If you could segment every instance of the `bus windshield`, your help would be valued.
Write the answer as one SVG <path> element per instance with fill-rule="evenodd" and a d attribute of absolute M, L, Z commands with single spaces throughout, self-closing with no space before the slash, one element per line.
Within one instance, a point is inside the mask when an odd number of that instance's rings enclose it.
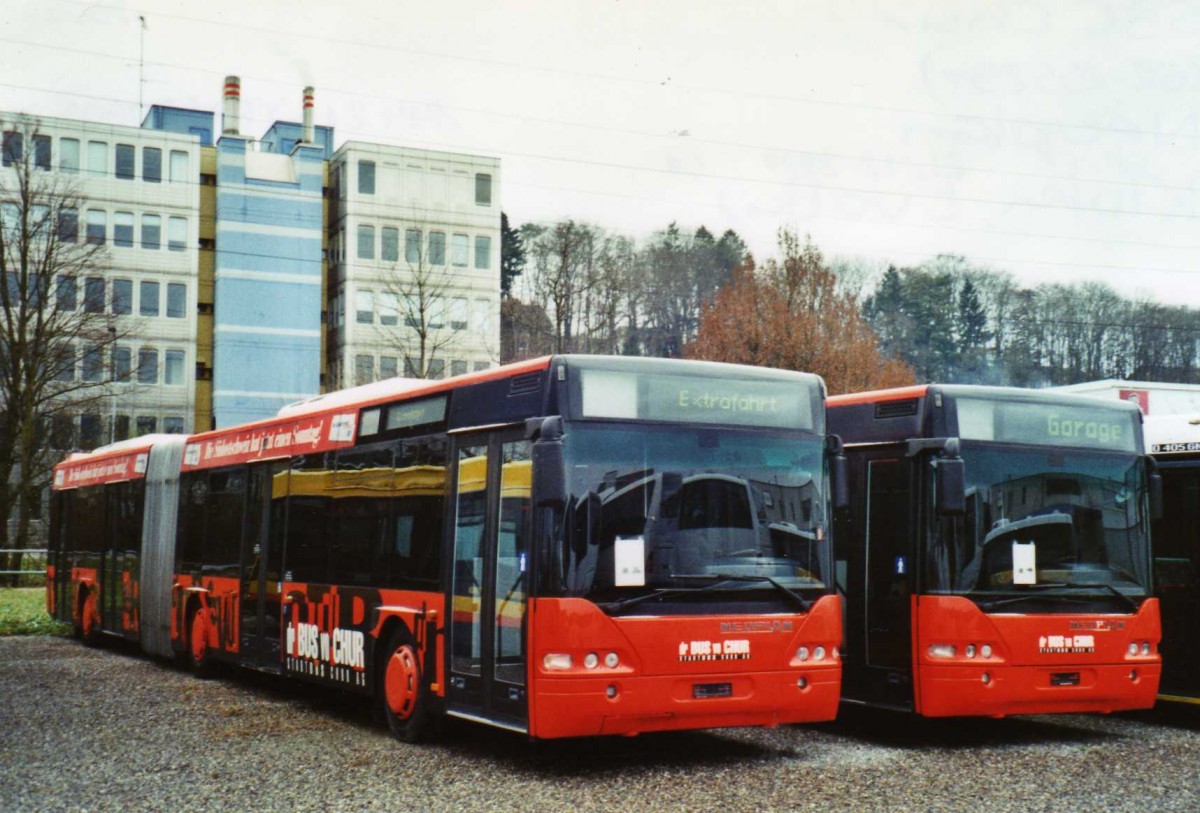
<path fill-rule="evenodd" d="M 1083 601 L 1089 598 L 1126 604 L 1149 593 L 1149 545 L 1145 467 L 1140 457 L 1131 453 L 965 442 L 961 453 L 966 467 L 967 505 L 966 515 L 937 518 L 927 554 L 927 579 L 930 592 L 967 594 L 987 608 L 988 602 L 1024 596 Z"/>
<path fill-rule="evenodd" d="M 569 498 L 565 517 L 561 561 L 566 593 L 602 603 L 624 602 L 661 591 L 686 602 L 692 593 L 728 600 L 774 600 L 794 611 L 786 597 L 802 590 L 811 598 L 826 591 L 830 565 L 826 530 L 823 439 L 813 433 L 753 430 L 694 425 L 594 424 L 571 422 L 563 438 Z"/>

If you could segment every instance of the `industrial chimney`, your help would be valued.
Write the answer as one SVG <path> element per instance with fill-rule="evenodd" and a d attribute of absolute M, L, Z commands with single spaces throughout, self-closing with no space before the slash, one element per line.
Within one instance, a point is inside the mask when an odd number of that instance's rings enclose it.
<path fill-rule="evenodd" d="M 225 78 L 223 104 L 222 129 L 223 134 L 232 135 L 239 135 L 240 94 L 240 77 L 231 75 Z"/>
<path fill-rule="evenodd" d="M 303 92 L 303 117 L 302 142 L 308 145 L 313 145 L 315 142 L 315 137 L 313 120 L 314 90 L 313 86 L 306 86 Z"/>

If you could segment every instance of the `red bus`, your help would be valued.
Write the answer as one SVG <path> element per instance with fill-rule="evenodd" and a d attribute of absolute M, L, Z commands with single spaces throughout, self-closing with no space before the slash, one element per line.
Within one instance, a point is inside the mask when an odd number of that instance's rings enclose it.
<path fill-rule="evenodd" d="M 121 635 L 155 655 L 179 657 L 201 674 L 220 661 L 372 696 L 398 738 L 418 740 L 445 714 L 545 738 L 829 720 L 836 715 L 840 688 L 841 604 L 833 589 L 829 528 L 829 462 L 841 462 L 825 439 L 824 385 L 817 376 L 723 364 L 559 355 L 441 381 L 392 380 L 311 399 L 264 422 L 191 436 L 154 436 L 72 457 L 56 467 L 48 603 L 55 617 L 72 622 L 85 639 Z"/>
<path fill-rule="evenodd" d="M 836 580 L 846 600 L 843 700 L 904 710 L 931 717 L 1065 712 L 1107 712 L 1153 706 L 1161 672 L 1159 601 L 1151 595 L 1150 507 L 1162 486 L 1143 452 L 1140 411 L 1132 404 L 1009 388 L 929 385 L 833 397 L 828 400 L 828 430 L 842 437 L 849 462 L 850 511 L 838 515 L 834 533 Z"/>
<path fill-rule="evenodd" d="M 1155 590 L 1161 605 L 1163 636 L 1161 647 L 1164 662 L 1159 700 L 1200 704 L 1200 656 L 1192 641 L 1200 630 L 1200 415 L 1164 415 L 1146 418 L 1143 427 L 1146 449 L 1156 461 L 1163 483 L 1163 513 L 1152 524 Z"/>

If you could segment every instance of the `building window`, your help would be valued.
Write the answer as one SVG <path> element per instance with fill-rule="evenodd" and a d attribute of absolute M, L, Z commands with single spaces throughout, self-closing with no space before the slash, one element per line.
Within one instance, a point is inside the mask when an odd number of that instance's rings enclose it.
<path fill-rule="evenodd" d="M 490 269 L 491 240 L 489 236 L 477 236 L 475 239 L 475 269 Z"/>
<path fill-rule="evenodd" d="M 356 317 L 356 322 L 362 324 L 373 324 L 374 320 L 373 305 L 373 295 L 371 290 L 358 290 L 355 295 Z"/>
<path fill-rule="evenodd" d="M 484 371 L 490 369 L 490 363 L 485 361 L 475 361 L 474 364 L 474 371 Z"/>
<path fill-rule="evenodd" d="M 469 239 L 467 235 L 463 234 L 453 234 L 451 248 L 451 262 L 456 267 L 467 267 L 469 260 Z"/>
<path fill-rule="evenodd" d="M 147 182 L 156 183 L 160 183 L 162 179 L 162 149 L 147 147 L 143 149 L 143 180 Z"/>
<path fill-rule="evenodd" d="M 80 166 L 80 144 L 77 139 L 69 138 L 64 138 L 59 140 L 59 167 L 60 171 L 66 174 L 77 174 Z"/>
<path fill-rule="evenodd" d="M 2 160 L 3 167 L 8 167 L 18 163 L 22 160 L 23 150 L 23 133 L 14 131 L 9 131 L 4 133 L 2 151 L 3 155 Z"/>
<path fill-rule="evenodd" d="M 64 312 L 74 312 L 77 307 L 77 296 L 78 286 L 76 278 L 71 276 L 59 275 L 57 278 L 57 309 Z"/>
<path fill-rule="evenodd" d="M 144 316 L 158 317 L 160 313 L 160 286 L 158 282 L 152 281 L 141 281 L 139 287 L 139 315 Z"/>
<path fill-rule="evenodd" d="M 381 356 L 379 360 L 380 364 L 380 379 L 395 378 L 398 374 L 398 358 L 389 356 Z"/>
<path fill-rule="evenodd" d="M 490 206 L 492 198 L 492 176 L 489 174 L 477 173 L 475 176 L 475 201 L 477 205 L 483 205 Z"/>
<path fill-rule="evenodd" d="M 132 247 L 134 242 L 134 215 L 130 212 L 121 212 L 117 211 L 114 216 L 114 230 L 113 241 L 115 246 L 122 247 Z"/>
<path fill-rule="evenodd" d="M 156 384 L 158 381 L 158 354 L 155 349 L 143 348 L 138 351 L 138 362 L 137 377 L 138 383 L 145 384 Z"/>
<path fill-rule="evenodd" d="M 369 383 L 373 380 L 373 357 L 369 355 L 356 355 L 355 360 L 355 385 L 361 385 Z"/>
<path fill-rule="evenodd" d="M 391 227 L 383 227 L 381 230 L 381 259 L 386 262 L 398 262 L 398 256 L 399 232 L 397 228 Z"/>
<path fill-rule="evenodd" d="M 133 285 L 132 280 L 126 279 L 115 279 L 112 283 L 112 313 L 115 315 L 130 315 L 132 311 Z"/>
<path fill-rule="evenodd" d="M 463 360 L 455 360 L 451 362 L 451 376 L 458 376 L 467 373 L 467 362 Z"/>
<path fill-rule="evenodd" d="M 181 251 L 185 250 L 187 242 L 187 219 L 180 217 L 170 217 L 168 223 L 168 248 L 172 251 Z"/>
<path fill-rule="evenodd" d="M 464 330 L 468 327 L 468 303 L 466 298 L 456 297 L 451 300 L 450 322 L 452 329 L 457 331 Z"/>
<path fill-rule="evenodd" d="M 66 344 L 62 346 L 58 359 L 57 371 L 55 376 L 55 380 L 62 381 L 73 381 L 75 377 L 75 350 L 74 345 Z"/>
<path fill-rule="evenodd" d="M 429 262 L 431 265 L 440 266 L 445 264 L 445 235 L 443 232 L 431 231 L 429 235 Z"/>
<path fill-rule="evenodd" d="M 421 245 L 422 235 L 420 230 L 414 229 L 407 229 L 405 236 L 405 252 L 406 262 L 415 265 L 419 265 L 421 260 Z"/>
<path fill-rule="evenodd" d="M 85 279 L 84 292 L 84 311 L 88 313 L 94 313 L 98 314 L 104 312 L 105 298 L 105 279 L 97 277 L 89 277 Z"/>
<path fill-rule="evenodd" d="M 89 413 L 80 416 L 80 442 L 81 448 L 88 450 L 92 449 L 101 444 L 101 437 L 102 423 L 99 414 Z"/>
<path fill-rule="evenodd" d="M 106 237 L 107 222 L 106 212 L 102 210 L 90 209 L 87 212 L 86 235 L 86 243 L 96 245 L 104 245 Z"/>
<path fill-rule="evenodd" d="M 357 255 L 359 259 L 375 259 L 375 230 L 373 226 L 367 225 L 359 225 L 357 229 Z"/>
<path fill-rule="evenodd" d="M 375 163 L 371 161 L 360 160 L 358 163 L 358 191 L 360 194 L 371 195 L 375 194 Z"/>
<path fill-rule="evenodd" d="M 85 350 L 82 361 L 82 377 L 85 382 L 97 382 L 103 380 L 103 355 L 100 347 L 92 346 Z"/>
<path fill-rule="evenodd" d="M 135 176 L 135 150 L 134 146 L 125 144 L 117 144 L 115 148 L 115 174 L 118 179 L 133 179 Z"/>
<path fill-rule="evenodd" d="M 141 245 L 143 249 L 158 250 L 161 246 L 161 215 L 143 214 L 142 218 Z"/>
<path fill-rule="evenodd" d="M 429 374 L 426 378 L 435 379 L 442 379 L 445 375 L 445 362 L 441 359 L 434 358 L 430 360 L 429 367 Z"/>
<path fill-rule="evenodd" d="M 176 416 L 170 416 L 163 419 L 163 432 L 169 434 L 184 434 L 184 418 Z"/>
<path fill-rule="evenodd" d="M 58 240 L 63 243 L 77 243 L 79 235 L 78 230 L 78 210 L 71 208 L 59 209 L 58 218 Z"/>
<path fill-rule="evenodd" d="M 408 378 L 419 378 L 419 373 L 416 360 L 410 357 L 405 357 L 404 362 L 404 376 Z"/>
<path fill-rule="evenodd" d="M 179 386 L 184 384 L 185 355 L 183 350 L 168 350 L 165 352 L 164 381 L 165 385 Z"/>
<path fill-rule="evenodd" d="M 94 176 L 106 176 L 108 172 L 108 146 L 106 142 L 96 141 L 88 141 L 88 173 Z"/>
<path fill-rule="evenodd" d="M 51 169 L 51 137 L 44 135 L 33 135 L 34 157 L 34 164 L 35 168 L 48 171 Z"/>
<path fill-rule="evenodd" d="M 445 302 L 443 298 L 439 297 L 430 297 L 427 318 L 428 326 L 432 329 L 440 329 L 444 327 L 445 313 Z"/>
<path fill-rule="evenodd" d="M 489 299 L 477 299 L 475 302 L 475 311 L 474 315 L 475 323 L 475 329 L 484 337 L 490 336 L 492 329 L 492 305 Z"/>
<path fill-rule="evenodd" d="M 140 416 L 136 418 L 137 436 L 152 434 L 156 432 L 157 422 L 156 418 L 152 416 Z"/>
<path fill-rule="evenodd" d="M 132 370 L 132 357 L 131 348 L 124 346 L 117 346 L 113 348 L 113 380 L 120 382 L 129 382 Z"/>
<path fill-rule="evenodd" d="M 114 441 L 121 441 L 130 439 L 130 429 L 131 423 L 129 415 L 116 415 L 114 431 Z"/>
<path fill-rule="evenodd" d="M 185 182 L 189 180 L 188 175 L 188 170 L 189 159 L 188 152 L 172 150 L 170 153 L 169 180 L 172 182 Z"/>
<path fill-rule="evenodd" d="M 399 308 L 397 294 L 390 292 L 381 292 L 379 299 L 379 303 L 380 325 L 387 327 L 393 327 L 398 325 L 398 312 Z"/>
<path fill-rule="evenodd" d="M 166 316 L 169 318 L 186 318 L 187 286 L 182 283 L 168 283 L 167 288 L 167 303 Z"/>

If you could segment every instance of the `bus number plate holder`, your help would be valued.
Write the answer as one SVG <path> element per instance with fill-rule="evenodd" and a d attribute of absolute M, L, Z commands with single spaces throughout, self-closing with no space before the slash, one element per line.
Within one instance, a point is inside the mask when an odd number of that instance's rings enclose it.
<path fill-rule="evenodd" d="M 709 683 L 707 684 L 693 684 L 693 699 L 724 698 L 732 696 L 732 683 Z"/>
<path fill-rule="evenodd" d="M 1081 681 L 1079 672 L 1062 672 L 1058 673 L 1051 673 L 1050 678 L 1050 686 L 1079 686 Z"/>

